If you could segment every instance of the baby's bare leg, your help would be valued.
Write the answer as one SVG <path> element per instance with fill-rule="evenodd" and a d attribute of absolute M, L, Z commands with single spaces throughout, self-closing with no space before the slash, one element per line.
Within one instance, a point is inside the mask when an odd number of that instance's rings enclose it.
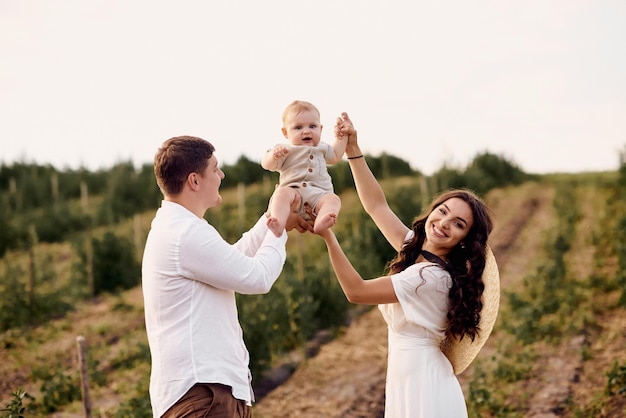
<path fill-rule="evenodd" d="M 291 205 L 297 196 L 297 191 L 289 187 L 278 187 L 272 195 L 269 207 L 269 216 L 267 222 L 268 227 L 278 238 L 282 235 L 286 225 L 287 220 L 291 212 Z"/>
<path fill-rule="evenodd" d="M 320 199 L 316 206 L 317 216 L 314 223 L 314 232 L 319 233 L 333 226 L 337 222 L 337 218 L 341 207 L 341 200 L 335 193 L 329 193 Z"/>

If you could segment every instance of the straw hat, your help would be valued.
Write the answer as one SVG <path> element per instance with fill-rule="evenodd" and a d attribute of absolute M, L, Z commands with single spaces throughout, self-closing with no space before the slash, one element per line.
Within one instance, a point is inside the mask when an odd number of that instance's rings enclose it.
<path fill-rule="evenodd" d="M 491 249 L 487 247 L 485 268 L 482 277 L 485 286 L 482 298 L 483 306 L 479 324 L 480 330 L 474 341 L 467 337 L 460 340 L 457 337 L 447 336 L 441 344 L 441 349 L 452 364 L 455 375 L 461 374 L 473 361 L 489 337 L 495 324 L 499 308 L 500 294 L 500 281 L 498 269 L 496 261 Z"/>

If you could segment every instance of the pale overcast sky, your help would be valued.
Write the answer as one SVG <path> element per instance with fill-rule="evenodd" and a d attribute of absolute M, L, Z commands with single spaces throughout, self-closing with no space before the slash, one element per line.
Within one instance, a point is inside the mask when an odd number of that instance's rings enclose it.
<path fill-rule="evenodd" d="M 172 1 L 136 0 L 0 0 L 0 161 L 49 163 L 59 168 L 107 168 L 120 161 L 150 163 L 156 149 L 168 137 L 187 134 L 211 140 L 222 163 L 234 163 L 241 154 L 258 161 L 266 149 L 283 140 L 280 130 L 282 109 L 293 99 L 311 100 L 322 111 L 323 139 L 331 143 L 333 122 L 342 110 L 348 112 L 356 125 L 363 150 L 374 155 L 385 152 L 407 159 L 413 167 L 429 174 L 446 164 L 464 167 L 476 154 L 488 151 L 508 158 L 530 173 L 616 170 L 626 142 L 626 4 L 625 0 L 500 1 L 240 0 Z"/>

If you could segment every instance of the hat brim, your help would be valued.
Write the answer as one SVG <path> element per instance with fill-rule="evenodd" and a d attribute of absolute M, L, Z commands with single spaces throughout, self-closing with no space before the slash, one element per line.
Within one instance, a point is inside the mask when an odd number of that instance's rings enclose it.
<path fill-rule="evenodd" d="M 485 286 L 482 297 L 483 306 L 480 319 L 479 326 L 480 330 L 474 341 L 467 337 L 460 339 L 457 337 L 447 336 L 441 344 L 441 349 L 452 365 L 455 375 L 461 374 L 473 361 L 489 337 L 492 331 L 496 321 L 499 308 L 500 296 L 500 281 L 498 267 L 494 256 L 489 246 L 487 246 L 485 267 L 482 277 Z"/>

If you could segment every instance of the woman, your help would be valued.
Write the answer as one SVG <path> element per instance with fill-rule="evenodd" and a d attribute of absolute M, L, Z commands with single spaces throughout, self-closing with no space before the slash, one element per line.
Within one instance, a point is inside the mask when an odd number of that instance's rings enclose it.
<path fill-rule="evenodd" d="M 412 418 L 467 417 L 467 410 L 462 391 L 451 363 L 439 348 L 446 337 L 474 339 L 479 333 L 484 285 L 482 278 L 488 250 L 487 240 L 493 226 L 487 208 L 473 193 L 463 190 L 445 192 L 435 200 L 426 214 L 415 219 L 410 228 L 404 225 L 390 208 L 379 184 L 368 167 L 357 142 L 356 133 L 347 114 L 343 113 L 335 128 L 335 134 L 348 137 L 347 154 L 358 194 L 364 208 L 388 241 L 399 254 L 388 264 L 388 275 L 370 280 L 363 280 L 344 254 L 333 232 L 329 230 L 320 234 L 326 243 L 333 268 L 349 302 L 363 304 L 378 304 L 388 327 L 389 346 L 385 406 L 385 416 L 389 418 L 408 417 Z"/>

